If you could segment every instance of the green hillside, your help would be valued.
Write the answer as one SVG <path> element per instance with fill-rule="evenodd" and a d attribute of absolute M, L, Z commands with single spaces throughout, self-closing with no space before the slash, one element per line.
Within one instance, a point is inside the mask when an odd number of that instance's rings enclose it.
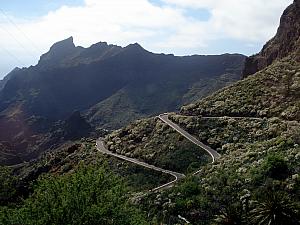
<path fill-rule="evenodd" d="M 236 83 L 230 87 L 220 91 L 194 104 L 181 107 L 181 113 L 185 115 L 221 116 L 271 117 L 279 117 L 288 120 L 297 120 L 300 118 L 299 111 L 300 95 L 299 97 L 300 83 L 300 69 L 299 62 L 295 61 L 292 57 L 289 57 L 277 62 L 256 74 Z"/>
<path fill-rule="evenodd" d="M 144 204 L 145 210 L 150 210 L 153 217 L 158 216 L 162 209 L 166 213 L 159 218 L 166 223 L 171 218 L 177 218 L 178 213 L 194 224 L 257 224 L 265 219 L 270 222 L 273 214 L 277 217 L 271 224 L 298 224 L 300 181 L 299 177 L 300 167 L 300 125 L 298 121 L 298 109 L 293 114 L 291 109 L 298 106 L 299 102 L 297 92 L 300 63 L 286 60 L 277 62 L 268 68 L 197 103 L 183 107 L 180 114 L 171 114 L 169 118 L 200 140 L 219 151 L 223 156 L 212 165 L 199 158 L 198 165 L 202 169 L 198 176 L 189 178 L 183 181 L 176 187 L 158 195 L 150 194 Z M 179 155 L 175 153 L 181 149 L 186 153 L 195 148 L 188 142 L 180 141 L 176 138 L 177 134 L 160 121 L 153 119 L 139 121 L 108 136 L 107 144 L 112 151 L 143 159 L 168 168 L 175 162 L 178 168 L 171 166 L 176 171 L 183 171 L 180 167 L 185 168 L 185 160 L 179 160 L 184 154 Z M 165 155 L 178 160 L 176 161 L 168 161 L 169 165 L 159 164 L 159 160 Z M 283 81 L 289 75 L 291 80 L 289 89 Z M 202 117 L 207 115 L 217 116 L 213 118 Z M 216 117 L 225 115 L 230 117 Z M 200 155 L 201 149 L 198 149 Z"/>

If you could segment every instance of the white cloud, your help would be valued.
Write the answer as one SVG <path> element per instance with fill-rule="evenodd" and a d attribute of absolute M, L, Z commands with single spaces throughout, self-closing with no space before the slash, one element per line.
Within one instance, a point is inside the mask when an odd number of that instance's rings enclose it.
<path fill-rule="evenodd" d="M 201 53 L 201 48 L 209 49 L 209 44 L 211 40 L 231 39 L 244 41 L 246 45 L 264 42 L 274 35 L 282 11 L 293 0 L 173 0 L 162 0 L 166 4 L 158 5 L 151 4 L 149 0 L 85 0 L 85 5 L 76 7 L 64 6 L 57 10 L 50 12 L 45 16 L 32 21 L 25 21 L 20 18 L 12 18 L 18 26 L 35 44 L 40 49 L 37 53 L 34 46 L 21 34 L 19 30 L 4 17 L 0 19 L 0 51 L 5 56 L 6 49 L 26 64 L 36 62 L 41 53 L 47 51 L 52 43 L 73 35 L 77 45 L 88 46 L 99 41 L 106 41 L 124 46 L 130 43 L 138 42 L 151 51 L 184 54 Z M 185 13 L 189 8 L 196 9 L 207 9 L 212 17 L 207 21 L 199 21 L 192 19 Z M 1 57 L 0 61 L 7 60 L 14 61 L 13 57 Z M 2 67 L 0 64 L 0 73 Z"/>
<path fill-rule="evenodd" d="M 292 3 L 292 0 L 215 0 L 162 0 L 168 4 L 172 4 L 179 7 L 188 8 L 193 8 L 206 9 L 210 10 L 212 17 L 208 22 L 216 34 L 220 34 L 226 37 L 239 39 L 247 41 L 260 41 L 269 39 L 275 32 L 279 22 L 279 18 L 285 8 Z"/>

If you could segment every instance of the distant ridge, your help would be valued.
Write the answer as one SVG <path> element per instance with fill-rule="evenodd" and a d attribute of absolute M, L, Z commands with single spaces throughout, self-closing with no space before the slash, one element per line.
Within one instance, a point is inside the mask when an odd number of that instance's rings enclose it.
<path fill-rule="evenodd" d="M 116 129 L 135 120 L 164 112 L 178 109 L 182 104 L 191 102 L 198 98 L 202 98 L 215 91 L 234 82 L 240 78 L 245 56 L 236 54 L 230 54 L 210 56 L 191 56 L 179 57 L 172 55 L 157 54 L 149 52 L 137 43 L 122 47 L 101 42 L 95 44 L 87 48 L 76 46 L 73 41 L 73 36 L 54 44 L 49 51 L 41 56 L 38 65 L 12 71 L 1 84 L 0 97 L 0 142 L 7 142 L 11 144 L 13 150 L 11 155 L 17 154 L 19 159 L 10 158 L 9 162 L 16 162 L 16 160 L 33 158 L 54 145 L 75 137 L 86 136 L 91 130 L 108 129 Z M 76 121 L 80 122 L 83 132 L 76 133 Z M 88 126 L 84 121 L 89 122 L 92 128 L 88 130 Z M 81 113 L 74 115 L 74 111 Z"/>

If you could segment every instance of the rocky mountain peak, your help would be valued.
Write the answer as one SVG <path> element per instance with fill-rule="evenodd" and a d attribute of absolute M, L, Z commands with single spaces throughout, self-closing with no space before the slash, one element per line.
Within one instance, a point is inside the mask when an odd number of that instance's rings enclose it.
<path fill-rule="evenodd" d="M 132 44 L 130 44 L 123 49 L 128 51 L 129 50 L 135 52 L 144 52 L 146 51 L 140 44 L 136 43 Z"/>
<path fill-rule="evenodd" d="M 112 49 L 113 49 L 117 50 L 115 49 L 121 50 L 122 48 L 122 47 L 115 45 L 109 44 L 106 42 L 99 42 L 97 43 L 92 45 L 87 49 L 86 53 L 89 54 L 92 52 L 94 52 L 101 55 L 103 53 Z"/>
<path fill-rule="evenodd" d="M 103 47 L 108 47 L 108 43 L 106 42 L 99 42 L 90 46 L 92 47 L 90 48 Z"/>
<path fill-rule="evenodd" d="M 72 36 L 64 40 L 58 42 L 52 45 L 52 48 L 51 46 L 50 51 L 52 50 L 53 51 L 63 49 L 67 49 L 74 48 L 75 46 L 73 41 L 73 37 Z"/>
<path fill-rule="evenodd" d="M 290 5 L 284 12 L 282 16 L 280 21 L 280 25 L 275 36 L 271 40 L 266 43 L 261 52 L 253 56 L 249 57 L 246 61 L 244 70 L 243 77 L 253 74 L 263 69 L 273 63 L 276 59 L 281 59 L 290 55 L 294 58 L 299 61 L 300 59 L 300 0 L 294 0 L 293 4 Z"/>
<path fill-rule="evenodd" d="M 51 65 L 55 64 L 59 62 L 66 57 L 70 56 L 71 55 L 75 53 L 73 52 L 77 52 L 78 48 L 76 48 L 73 41 L 73 37 L 70 37 L 66 39 L 53 44 L 49 51 L 41 56 L 40 59 L 39 64 L 45 65 Z"/>

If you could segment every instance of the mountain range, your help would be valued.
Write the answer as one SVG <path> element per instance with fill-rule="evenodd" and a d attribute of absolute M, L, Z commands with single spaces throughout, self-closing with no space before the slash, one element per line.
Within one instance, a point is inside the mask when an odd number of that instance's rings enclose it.
<path fill-rule="evenodd" d="M 75 112 L 80 112 L 83 118 L 95 129 L 116 129 L 137 119 L 158 114 L 162 112 L 178 110 L 181 105 L 206 96 L 214 91 L 230 84 L 241 77 L 245 56 L 237 54 L 228 54 L 212 56 L 178 56 L 152 53 L 144 49 L 137 43 L 122 47 L 101 42 L 93 45 L 88 48 L 76 47 L 71 37 L 53 45 L 48 52 L 42 55 L 37 65 L 26 68 L 16 68 L 4 78 L 0 84 L 0 140 L 4 146 L 9 146 L 10 150 L 7 154 L 7 148 L 2 148 L 3 155 L 18 155 L 18 161 L 32 158 L 52 146 L 53 141 L 44 143 L 57 127 L 57 122 L 67 120 Z"/>

